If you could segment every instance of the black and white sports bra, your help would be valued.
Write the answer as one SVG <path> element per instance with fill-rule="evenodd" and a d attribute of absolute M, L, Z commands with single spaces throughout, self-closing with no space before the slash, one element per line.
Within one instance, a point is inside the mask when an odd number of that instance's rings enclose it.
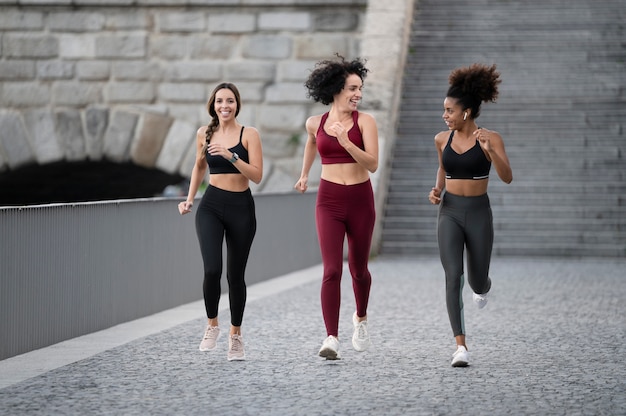
<path fill-rule="evenodd" d="M 477 139 L 475 146 L 461 154 L 453 150 L 451 146 L 453 136 L 455 131 L 453 130 L 450 135 L 447 143 L 442 153 L 442 162 L 446 175 L 446 179 L 469 179 L 478 180 L 488 178 L 491 166 L 491 162 L 487 159 Z"/>

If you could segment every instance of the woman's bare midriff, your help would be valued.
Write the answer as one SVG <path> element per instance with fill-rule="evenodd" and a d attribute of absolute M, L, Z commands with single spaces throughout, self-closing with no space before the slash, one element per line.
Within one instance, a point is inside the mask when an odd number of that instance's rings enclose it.
<path fill-rule="evenodd" d="M 487 193 L 488 183 L 488 179 L 472 180 L 474 179 L 446 179 L 446 184 L 445 186 L 446 192 L 459 196 L 470 197 L 475 196 L 479 196 Z"/>
<path fill-rule="evenodd" d="M 215 174 L 209 175 L 209 184 L 220 189 L 233 192 L 243 192 L 249 188 L 249 180 L 242 174 L 235 174 L 231 173 L 229 174 Z"/>
<path fill-rule="evenodd" d="M 322 164 L 321 178 L 327 181 L 344 185 L 353 185 L 365 182 L 369 179 L 369 171 L 357 163 L 341 163 L 337 164 Z"/>

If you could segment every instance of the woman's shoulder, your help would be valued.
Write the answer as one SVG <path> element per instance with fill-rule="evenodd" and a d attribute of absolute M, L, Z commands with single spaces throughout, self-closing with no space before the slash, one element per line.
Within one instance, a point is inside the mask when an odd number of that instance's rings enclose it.
<path fill-rule="evenodd" d="M 319 123 L 324 115 L 328 113 L 321 113 L 323 114 L 319 114 L 313 115 L 307 118 L 307 123 L 312 122 L 317 122 L 319 125 Z"/>
<path fill-rule="evenodd" d="M 442 143 L 447 142 L 449 137 L 452 132 L 451 130 L 443 130 L 445 131 L 440 131 L 440 132 L 436 134 L 434 139 L 436 143 Z"/>
<path fill-rule="evenodd" d="M 243 131 L 243 138 L 246 139 L 258 139 L 261 137 L 257 128 L 253 126 L 242 126 L 244 130 Z"/>
<path fill-rule="evenodd" d="M 196 133 L 197 137 L 200 138 L 205 138 L 208 127 L 207 125 L 202 125 L 204 126 L 199 127 Z"/>
<path fill-rule="evenodd" d="M 364 112 L 358 111 L 356 111 L 359 125 L 364 126 L 362 125 L 371 124 L 376 125 L 376 121 L 374 116 L 372 114 Z"/>
<path fill-rule="evenodd" d="M 319 114 L 308 117 L 305 123 L 307 130 L 316 130 L 318 129 L 321 122 L 322 118 L 325 113 L 323 114 Z"/>
<path fill-rule="evenodd" d="M 242 125 L 242 127 L 244 130 L 244 134 L 253 133 L 254 133 L 258 134 L 258 130 L 256 127 L 252 126 L 246 126 Z"/>
<path fill-rule="evenodd" d="M 356 110 L 358 111 L 354 111 L 356 112 L 359 119 L 366 119 L 375 120 L 375 118 L 372 114 L 365 112 Z"/>

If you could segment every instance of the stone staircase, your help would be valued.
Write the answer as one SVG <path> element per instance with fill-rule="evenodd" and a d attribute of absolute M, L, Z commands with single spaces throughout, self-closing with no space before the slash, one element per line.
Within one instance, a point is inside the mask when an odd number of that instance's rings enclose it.
<path fill-rule="evenodd" d="M 417 0 L 404 79 L 397 134 L 389 164 L 389 184 L 384 214 L 380 254 L 437 255 L 436 224 L 437 208 L 429 203 L 427 196 L 435 181 L 437 158 L 433 140 L 436 133 L 446 129 L 441 117 L 451 69 L 477 62 L 497 65 L 502 77 L 498 102 L 483 104 L 479 125 L 501 132 L 512 165 L 514 180 L 509 186 L 501 182 L 492 166 L 489 193 L 493 208 L 495 233 L 494 255 L 626 257 L 626 0 L 530 0 L 526 1 L 480 0 L 469 3 L 461 0 Z"/>

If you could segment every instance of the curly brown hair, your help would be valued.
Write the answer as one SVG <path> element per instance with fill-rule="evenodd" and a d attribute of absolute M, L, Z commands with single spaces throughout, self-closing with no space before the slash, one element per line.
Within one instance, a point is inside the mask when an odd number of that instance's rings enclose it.
<path fill-rule="evenodd" d="M 307 97 L 312 99 L 325 105 L 332 103 L 335 96 L 344 88 L 347 77 L 352 74 L 357 74 L 363 82 L 369 70 L 365 66 L 365 61 L 359 58 L 347 62 L 343 56 L 336 54 L 337 60 L 325 60 L 318 62 L 304 85 L 308 89 Z"/>
<path fill-rule="evenodd" d="M 452 71 L 449 77 L 450 86 L 447 93 L 447 97 L 456 98 L 463 109 L 471 109 L 472 118 L 476 119 L 480 114 L 480 107 L 482 102 L 495 102 L 498 96 L 498 85 L 501 81 L 500 77 L 500 73 L 496 71 L 496 64 L 490 66 L 482 64 L 475 63 L 467 67 L 458 68 Z"/>

